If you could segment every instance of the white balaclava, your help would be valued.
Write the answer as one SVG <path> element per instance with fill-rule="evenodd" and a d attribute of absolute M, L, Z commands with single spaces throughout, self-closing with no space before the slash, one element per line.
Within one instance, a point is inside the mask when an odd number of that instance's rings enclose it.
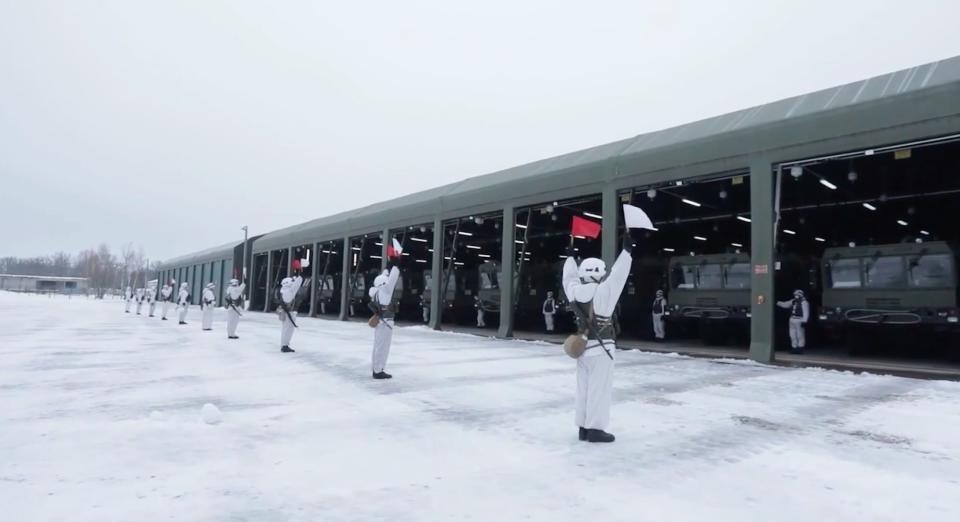
<path fill-rule="evenodd" d="M 586 284 L 591 283 L 599 283 L 606 274 L 605 264 L 601 259 L 595 258 L 585 258 L 578 267 L 578 274 L 582 283 Z"/>
<path fill-rule="evenodd" d="M 229 281 L 229 285 L 232 286 L 238 286 L 239 282 L 237 279 L 232 279 Z"/>
<path fill-rule="evenodd" d="M 183 283 L 180 285 L 181 290 L 187 289 L 189 285 L 189 284 L 185 282 Z"/>
<path fill-rule="evenodd" d="M 794 298 L 798 299 L 803 298 L 804 298 L 804 293 L 802 290 L 798 289 L 794 291 Z"/>
<path fill-rule="evenodd" d="M 664 292 L 661 290 L 657 290 L 656 293 L 656 297 L 662 297 L 664 296 Z"/>
<path fill-rule="evenodd" d="M 605 264 L 601 259 L 595 258 L 585 258 L 578 267 L 578 275 L 582 283 L 577 286 L 574 292 L 574 300 L 583 303 L 587 303 L 593 300 L 598 285 L 606 274 L 606 269 Z"/>

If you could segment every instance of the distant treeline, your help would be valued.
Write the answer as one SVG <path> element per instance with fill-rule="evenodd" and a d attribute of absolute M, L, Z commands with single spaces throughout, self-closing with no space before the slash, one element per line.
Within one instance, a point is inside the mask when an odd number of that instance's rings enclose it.
<path fill-rule="evenodd" d="M 42 276 L 85 277 L 90 280 L 90 288 L 101 298 L 107 289 L 119 289 L 129 286 L 136 288 L 145 286 L 154 268 L 144 254 L 142 247 L 134 249 L 132 245 L 126 245 L 119 255 L 114 255 L 105 243 L 96 248 L 84 250 L 75 255 L 59 252 L 47 257 L 31 257 L 27 258 L 9 257 L 0 257 L 0 273 L 8 274 Z"/>

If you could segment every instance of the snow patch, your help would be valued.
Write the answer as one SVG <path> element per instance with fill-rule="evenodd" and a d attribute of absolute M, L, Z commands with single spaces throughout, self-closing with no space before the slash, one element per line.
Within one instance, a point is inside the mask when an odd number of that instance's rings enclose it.
<path fill-rule="evenodd" d="M 205 403 L 201 409 L 200 415 L 202 420 L 207 424 L 212 425 L 219 424 L 223 419 L 222 413 L 218 407 L 211 403 Z"/>

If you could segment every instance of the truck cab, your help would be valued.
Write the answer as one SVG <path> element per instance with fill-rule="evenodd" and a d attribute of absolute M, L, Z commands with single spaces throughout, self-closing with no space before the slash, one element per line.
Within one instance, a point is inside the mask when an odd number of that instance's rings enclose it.
<path fill-rule="evenodd" d="M 957 249 L 946 242 L 925 242 L 834 248 L 826 249 L 822 259 L 823 299 L 817 316 L 825 329 L 840 330 L 853 325 L 879 329 L 908 325 L 916 325 L 937 331 L 960 331 L 960 314 L 958 310 Z"/>
<path fill-rule="evenodd" d="M 499 313 L 500 309 L 500 288 L 502 281 L 502 271 L 499 263 L 487 261 L 480 264 L 477 269 L 478 281 L 478 293 L 484 312 Z"/>
<path fill-rule="evenodd" d="M 704 342 L 714 343 L 731 334 L 746 332 L 751 315 L 750 308 L 751 275 L 749 254 L 737 253 L 671 257 L 668 263 L 670 290 L 667 297 L 668 305 L 664 319 L 682 330 L 698 332 Z"/>

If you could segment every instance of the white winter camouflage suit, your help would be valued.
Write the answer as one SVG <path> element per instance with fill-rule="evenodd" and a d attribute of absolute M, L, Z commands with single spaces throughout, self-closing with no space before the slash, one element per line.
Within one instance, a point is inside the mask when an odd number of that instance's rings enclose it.
<path fill-rule="evenodd" d="M 392 314 L 387 313 L 391 317 L 381 317 L 379 322 L 374 331 L 374 341 L 371 359 L 373 373 L 383 372 L 385 368 L 391 347 L 393 328 L 395 324 Z M 386 310 L 391 303 L 396 285 L 400 275 L 398 267 L 392 267 L 388 274 L 385 270 L 386 279 L 381 285 L 370 287 L 369 292 L 370 299 L 379 304 L 382 310 Z"/>
<path fill-rule="evenodd" d="M 280 296 L 284 303 L 289 307 L 292 305 L 303 283 L 303 279 L 298 275 L 292 278 L 286 278 L 282 284 L 280 290 Z M 290 319 L 282 308 L 278 307 L 277 313 L 281 324 L 281 347 L 288 346 L 292 338 L 295 328 L 294 323 Z M 291 309 L 289 313 L 294 320 L 297 315 L 296 311 Z"/>
<path fill-rule="evenodd" d="M 614 361 L 595 340 L 590 340 L 583 355 L 577 359 L 577 386 L 575 422 L 579 427 L 606 431 L 609 425 L 611 404 Z M 592 301 L 594 315 L 608 317 L 612 316 L 629 275 L 632 259 L 630 252 L 622 251 L 605 279 L 599 283 L 581 281 L 578 275 L 577 263 L 572 257 L 568 257 L 563 268 L 563 287 L 569 301 L 587 304 Z M 603 342 L 610 354 L 615 357 L 615 339 L 604 339 Z"/>

